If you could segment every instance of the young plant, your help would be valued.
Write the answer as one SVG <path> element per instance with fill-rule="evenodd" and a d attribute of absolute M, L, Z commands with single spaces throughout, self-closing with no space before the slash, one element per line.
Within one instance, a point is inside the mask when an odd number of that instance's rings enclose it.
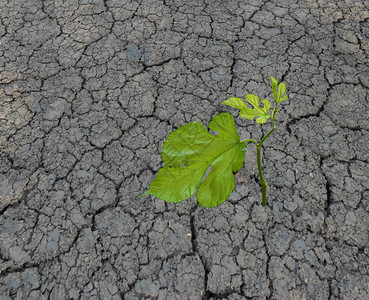
<path fill-rule="evenodd" d="M 197 192 L 197 200 L 200 206 L 214 207 L 224 202 L 235 188 L 235 181 L 233 173 L 243 167 L 247 144 L 251 142 L 255 144 L 257 151 L 257 162 L 262 192 L 262 205 L 267 206 L 266 194 L 268 185 L 263 176 L 261 164 L 261 148 L 266 139 L 276 130 L 275 120 L 279 111 L 278 104 L 287 99 L 286 93 L 286 86 L 283 82 L 279 84 L 275 78 L 271 77 L 273 96 L 276 104 L 270 115 L 271 103 L 266 99 L 262 100 L 263 108 L 259 104 L 259 98 L 252 94 L 246 95 L 246 101 L 254 107 L 250 109 L 244 101 L 239 98 L 233 97 L 221 103 L 239 109 L 239 116 L 251 120 L 255 118 L 258 124 L 264 124 L 269 119 L 274 127 L 258 142 L 253 139 L 240 140 L 239 136 L 236 130 L 235 123 L 232 115 L 228 113 L 220 113 L 213 118 L 208 126 L 210 130 L 217 131 L 218 135 L 212 135 L 200 122 L 193 122 L 180 127 L 169 135 L 163 145 L 161 155 L 165 166 L 160 169 L 154 180 L 150 183 L 150 189 L 142 195 L 152 195 L 167 202 L 172 202 L 176 203 L 185 200 Z M 210 167 L 210 170 L 204 180 L 205 174 Z"/>

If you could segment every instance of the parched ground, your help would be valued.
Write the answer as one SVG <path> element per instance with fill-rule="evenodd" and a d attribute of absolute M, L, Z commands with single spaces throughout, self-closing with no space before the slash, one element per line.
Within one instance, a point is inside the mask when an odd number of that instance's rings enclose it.
<path fill-rule="evenodd" d="M 314 1 L 212 0 L 0 0 L 0 299 L 360 299 L 369 299 L 369 1 L 320 0 Z M 179 126 L 192 121 L 201 121 L 205 126 L 216 113 L 226 110 L 237 116 L 236 110 L 219 104 L 232 96 L 242 97 L 249 92 L 272 99 L 268 71 L 277 79 L 287 84 L 289 99 L 281 105 L 277 131 L 264 143 L 263 162 L 265 177 L 269 183 L 267 208 L 261 207 L 254 146 L 249 145 L 244 168 L 236 176 L 237 185 L 229 200 L 216 209 L 198 208 L 194 197 L 175 206 L 149 196 L 137 197 L 146 190 L 161 166 L 160 149 L 167 135 Z M 271 128 L 236 118 L 240 137 L 259 139 Z"/>

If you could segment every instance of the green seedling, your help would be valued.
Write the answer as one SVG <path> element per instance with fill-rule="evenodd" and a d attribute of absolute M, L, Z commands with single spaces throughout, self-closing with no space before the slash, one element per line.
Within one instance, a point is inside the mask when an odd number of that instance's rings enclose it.
<path fill-rule="evenodd" d="M 197 192 L 197 200 L 200 206 L 214 207 L 224 202 L 235 188 L 235 179 L 233 173 L 238 171 L 243 167 L 247 144 L 251 142 L 255 144 L 257 151 L 257 162 L 262 193 L 262 205 L 267 206 L 267 183 L 263 176 L 261 161 L 261 148 L 266 139 L 276 130 L 275 120 L 279 111 L 278 104 L 287 99 L 286 93 L 286 86 L 283 82 L 279 84 L 275 78 L 271 77 L 273 96 L 276 104 L 270 114 L 271 104 L 267 99 L 262 100 L 263 108 L 259 104 L 259 98 L 252 94 L 246 95 L 246 102 L 254 106 L 250 109 L 244 101 L 239 98 L 233 97 L 221 103 L 238 109 L 240 117 L 252 120 L 256 118 L 257 124 L 265 124 L 269 119 L 274 127 L 258 142 L 253 139 L 240 140 L 233 117 L 230 113 L 220 113 L 213 118 L 209 124 L 209 129 L 218 132 L 217 136 L 212 134 L 199 122 L 193 122 L 182 126 L 170 133 L 163 145 L 161 155 L 165 166 L 161 168 L 155 178 L 151 183 L 149 190 L 142 195 L 152 195 L 167 202 L 177 203 L 188 198 Z"/>

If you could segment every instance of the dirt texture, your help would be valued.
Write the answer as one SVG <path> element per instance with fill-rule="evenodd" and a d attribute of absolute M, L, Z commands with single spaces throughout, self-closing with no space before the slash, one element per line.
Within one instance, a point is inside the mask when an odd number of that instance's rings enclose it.
<path fill-rule="evenodd" d="M 0 299 L 300 299 L 369 299 L 369 2 L 353 0 L 289 0 L 285 1 L 245 0 L 0 0 Z M 185 123 L 199 121 L 206 125 L 216 113 L 224 111 L 237 115 L 235 110 L 219 103 L 233 96 L 242 97 L 250 92 L 271 100 L 269 70 L 274 78 L 287 84 L 289 99 L 281 105 L 276 132 L 264 143 L 263 158 L 264 175 L 268 183 L 268 207 L 262 207 L 254 144 L 248 146 L 244 168 L 236 174 L 236 189 L 225 203 L 216 208 L 199 208 L 194 197 L 178 204 L 168 204 L 151 196 L 137 197 L 145 191 L 161 166 L 160 149 L 169 133 Z M 270 128 L 236 117 L 240 138 L 260 139 Z"/>

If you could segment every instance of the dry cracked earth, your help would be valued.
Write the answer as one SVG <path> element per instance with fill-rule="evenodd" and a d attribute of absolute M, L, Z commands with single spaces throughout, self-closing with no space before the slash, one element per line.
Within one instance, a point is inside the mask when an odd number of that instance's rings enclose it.
<path fill-rule="evenodd" d="M 0 299 L 7 299 L 369 299 L 369 18 L 369 1 L 297 0 L 280 1 L 250 0 L 43 0 L 0 0 Z M 278 116 L 277 131 L 264 143 L 263 162 L 265 178 L 269 182 L 267 207 L 262 207 L 254 147 L 249 145 L 244 168 L 236 175 L 236 189 L 225 203 L 216 208 L 199 208 L 194 197 L 179 204 L 168 204 L 151 196 L 137 197 L 147 189 L 161 165 L 160 150 L 163 142 L 171 131 L 188 122 L 199 121 L 206 125 L 217 112 L 227 111 L 237 116 L 236 110 L 219 104 L 232 96 L 242 97 L 249 92 L 271 99 L 269 73 L 287 84 L 289 98 Z M 235 118 L 240 137 L 259 139 L 271 128 L 247 120 Z"/>

